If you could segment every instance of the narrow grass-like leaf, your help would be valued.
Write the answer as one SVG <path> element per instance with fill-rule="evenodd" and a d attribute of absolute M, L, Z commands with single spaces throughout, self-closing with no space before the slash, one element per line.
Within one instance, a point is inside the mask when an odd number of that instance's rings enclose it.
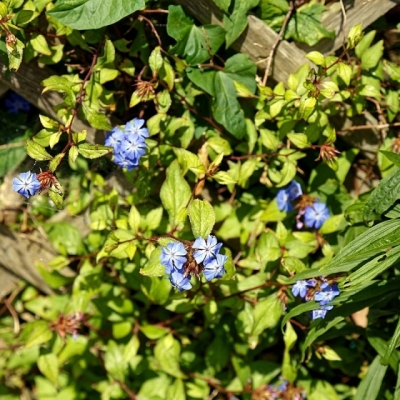
<path fill-rule="evenodd" d="M 376 356 L 374 360 L 370 366 L 366 375 L 360 384 L 355 395 L 354 400 L 376 400 L 384 377 L 388 366 L 383 366 L 380 362 L 380 356 Z"/>

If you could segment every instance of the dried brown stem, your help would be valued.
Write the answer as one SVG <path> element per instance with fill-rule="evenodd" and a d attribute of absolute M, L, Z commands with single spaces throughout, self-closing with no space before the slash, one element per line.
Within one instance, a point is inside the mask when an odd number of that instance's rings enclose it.
<path fill-rule="evenodd" d="M 396 127 L 400 127 L 400 122 L 395 122 L 395 123 L 388 124 L 390 123 L 385 124 L 369 125 L 360 125 L 354 126 L 341 130 L 336 133 L 341 134 L 348 131 L 352 131 L 370 129 L 370 130 L 375 129 L 382 129 Z"/>
<path fill-rule="evenodd" d="M 294 2 L 290 0 L 289 8 L 279 33 L 270 51 L 267 64 L 262 83 L 263 86 L 266 86 L 271 67 L 275 52 L 279 44 L 282 39 L 287 25 L 294 10 Z"/>

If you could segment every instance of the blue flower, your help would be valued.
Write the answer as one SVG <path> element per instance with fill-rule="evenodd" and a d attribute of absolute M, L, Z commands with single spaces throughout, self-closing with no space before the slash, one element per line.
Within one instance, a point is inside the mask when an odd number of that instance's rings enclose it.
<path fill-rule="evenodd" d="M 203 262 L 205 264 L 213 260 L 219 252 L 219 251 L 223 243 L 217 243 L 217 239 L 213 235 L 208 235 L 207 241 L 200 237 L 196 239 L 192 246 L 193 249 L 197 249 L 193 255 L 197 263 Z"/>
<path fill-rule="evenodd" d="M 160 258 L 161 264 L 166 267 L 166 274 L 170 274 L 176 270 L 180 270 L 186 262 L 187 260 L 186 256 L 187 252 L 184 247 L 183 243 L 179 242 L 170 242 L 167 246 L 162 248 L 162 252 Z"/>
<path fill-rule="evenodd" d="M 286 189 L 286 192 L 288 196 L 290 202 L 294 200 L 303 194 L 300 183 L 296 182 L 298 181 L 293 180 Z"/>
<path fill-rule="evenodd" d="M 143 127 L 145 120 L 141 119 L 134 118 L 134 119 L 126 124 L 125 129 L 124 129 L 127 134 L 136 134 L 140 136 L 140 137 L 144 139 L 148 137 L 149 137 L 148 131 L 147 128 Z"/>
<path fill-rule="evenodd" d="M 334 307 L 332 306 L 326 306 L 312 311 L 311 314 L 311 319 L 314 320 L 320 318 L 324 319 L 326 315 L 327 311 L 331 310 Z"/>
<path fill-rule="evenodd" d="M 114 156 L 113 161 L 118 165 L 130 171 L 138 166 L 140 158 L 146 153 L 146 146 L 145 137 L 148 137 L 147 129 L 142 127 L 144 120 L 134 119 L 126 124 L 124 128 L 115 127 L 106 135 L 105 145 L 112 147 Z"/>
<path fill-rule="evenodd" d="M 224 265 L 227 259 L 227 256 L 219 254 L 216 254 L 216 257 L 210 261 L 204 264 L 204 268 L 203 273 L 207 281 L 211 281 L 213 279 L 217 278 L 221 278 L 226 272 L 225 268 L 224 270 Z"/>
<path fill-rule="evenodd" d="M 321 290 L 322 291 L 317 291 L 314 296 L 314 300 L 318 302 L 321 306 L 325 306 L 337 296 L 341 293 L 340 292 L 336 283 L 331 286 L 327 283 L 325 282 L 320 286 Z"/>
<path fill-rule="evenodd" d="M 293 285 L 291 290 L 294 296 L 296 296 L 300 295 L 301 298 L 305 298 L 307 291 L 308 286 L 310 286 L 307 281 L 303 280 L 299 280 Z"/>
<path fill-rule="evenodd" d="M 115 155 L 113 161 L 115 162 L 114 163 L 123 168 L 126 168 L 129 172 L 138 166 L 138 159 L 130 159 L 126 157 L 125 156 L 123 153 L 119 153 Z"/>
<path fill-rule="evenodd" d="M 13 178 L 13 190 L 26 197 L 27 198 L 34 195 L 41 187 L 41 183 L 37 178 L 36 173 L 31 173 L 33 172 L 29 171 L 20 174 L 17 178 Z"/>
<path fill-rule="evenodd" d="M 190 282 L 190 276 L 187 277 L 181 272 L 175 270 L 173 271 L 172 271 L 169 277 L 171 283 L 173 287 L 177 289 L 181 292 L 185 290 L 188 290 L 192 288 L 192 286 Z"/>
<path fill-rule="evenodd" d="M 113 150 L 114 154 L 116 154 L 120 152 L 120 147 L 122 142 L 124 138 L 124 133 L 119 127 L 115 127 L 109 132 L 108 132 L 106 137 L 105 144 L 107 146 L 113 147 L 114 151 Z"/>
<path fill-rule="evenodd" d="M 292 210 L 293 208 L 289 200 L 289 195 L 285 189 L 281 189 L 277 194 L 276 198 L 279 210 L 282 211 L 288 212 Z"/>
<path fill-rule="evenodd" d="M 143 138 L 139 136 L 124 135 L 124 140 L 121 144 L 119 148 L 121 152 L 125 155 L 125 157 L 131 160 L 139 160 L 141 156 L 146 153 L 146 144 Z"/>
<path fill-rule="evenodd" d="M 319 229 L 322 225 L 330 216 L 330 214 L 326 204 L 318 201 L 315 201 L 312 206 L 307 206 L 305 210 L 304 217 L 305 222 L 308 227 L 311 228 Z"/>
<path fill-rule="evenodd" d="M 5 105 L 7 109 L 10 113 L 17 114 L 21 111 L 26 113 L 30 111 L 31 106 L 29 102 L 22 97 L 20 96 L 16 93 L 12 93 L 5 101 Z"/>

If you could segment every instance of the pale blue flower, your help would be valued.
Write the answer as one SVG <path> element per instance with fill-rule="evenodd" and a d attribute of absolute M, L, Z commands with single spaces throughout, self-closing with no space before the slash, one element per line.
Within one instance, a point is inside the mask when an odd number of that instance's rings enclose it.
<path fill-rule="evenodd" d="M 186 256 L 187 252 L 184 247 L 183 243 L 179 242 L 171 242 L 166 246 L 162 248 L 162 252 L 160 256 L 160 260 L 162 265 L 166 266 L 166 273 L 171 274 L 175 269 L 180 270 L 186 262 L 187 260 Z"/>
<path fill-rule="evenodd" d="M 126 124 L 124 130 L 126 134 L 134 134 L 139 135 L 142 139 L 149 137 L 149 136 L 147 128 L 143 127 L 145 120 L 143 119 L 134 118 L 134 119 Z"/>
<path fill-rule="evenodd" d="M 318 201 L 315 201 L 312 206 L 307 206 L 304 215 L 304 219 L 307 226 L 311 228 L 319 229 L 323 224 L 330 216 L 330 214 L 326 204 Z"/>
<path fill-rule="evenodd" d="M 278 191 L 276 198 L 279 210 L 282 211 L 288 212 L 292 210 L 293 210 L 293 206 L 291 204 L 289 200 L 289 196 L 286 190 L 284 189 L 282 189 Z"/>
<path fill-rule="evenodd" d="M 200 237 L 195 240 L 192 247 L 193 249 L 197 249 L 193 255 L 195 259 L 198 264 L 202 262 L 205 264 L 213 260 L 219 252 L 219 251 L 223 243 L 217 243 L 217 239 L 213 235 L 208 235 L 207 241 Z"/>
<path fill-rule="evenodd" d="M 41 187 L 41 184 L 37 177 L 36 173 L 32 173 L 31 171 L 20 173 L 20 174 L 17 178 L 13 178 L 13 190 L 26 197 L 27 198 L 34 195 Z"/>
<path fill-rule="evenodd" d="M 203 273 L 207 281 L 211 281 L 213 279 L 217 278 L 221 278 L 226 272 L 225 268 L 224 270 L 224 265 L 227 259 L 227 256 L 219 254 L 216 254 L 216 257 L 207 263 L 204 264 L 204 268 Z"/>
<path fill-rule="evenodd" d="M 298 296 L 298 294 L 301 298 L 305 298 L 306 294 L 307 294 L 308 286 L 310 286 L 307 281 L 303 280 L 299 280 L 293 285 L 291 290 L 294 296 Z"/>
<path fill-rule="evenodd" d="M 303 194 L 301 186 L 297 181 L 293 180 L 286 189 L 286 193 L 288 194 L 289 201 L 293 201 L 294 200 Z"/>
<path fill-rule="evenodd" d="M 175 270 L 173 270 L 170 275 L 169 278 L 171 283 L 173 287 L 177 289 L 181 292 L 185 290 L 188 290 L 192 288 L 192 286 L 190 282 L 190 276 L 185 277 L 183 273 Z"/>
<path fill-rule="evenodd" d="M 320 288 L 322 289 L 321 291 L 317 291 L 314 296 L 314 300 L 318 302 L 321 306 L 325 306 L 326 305 L 330 302 L 337 296 L 341 293 L 340 292 L 336 283 L 331 286 L 327 283 L 325 282 L 323 283 L 322 283 Z"/>

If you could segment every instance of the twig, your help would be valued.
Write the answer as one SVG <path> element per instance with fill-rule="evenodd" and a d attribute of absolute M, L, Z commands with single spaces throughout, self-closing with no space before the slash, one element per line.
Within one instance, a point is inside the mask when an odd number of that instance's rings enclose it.
<path fill-rule="evenodd" d="M 345 9 L 343 2 L 343 0 L 340 0 L 341 9 L 343 16 L 342 35 L 343 37 L 342 42 L 343 50 L 346 51 L 346 36 L 345 34 L 347 22 L 347 17 Z M 347 52 L 346 53 L 347 55 Z"/>
<path fill-rule="evenodd" d="M 168 14 L 169 12 L 168 10 L 162 9 L 157 9 L 153 10 L 143 10 L 141 11 L 142 15 L 144 13 L 148 14 L 151 13 L 163 13 Z"/>
<path fill-rule="evenodd" d="M 156 37 L 161 50 L 163 51 L 162 47 L 162 43 L 159 35 L 155 28 L 155 27 L 151 20 L 147 18 L 142 15 L 141 14 L 138 18 L 139 21 L 145 20 L 150 26 L 153 33 Z"/>
<path fill-rule="evenodd" d="M 395 123 L 388 124 L 390 123 L 385 124 L 369 125 L 361 125 L 353 126 L 339 131 L 336 133 L 340 134 L 347 131 L 352 131 L 370 129 L 370 130 L 375 129 L 383 129 L 387 128 L 398 127 L 400 126 L 400 122 L 395 122 Z"/>
<path fill-rule="evenodd" d="M 267 64 L 262 83 L 263 86 L 267 86 L 266 85 L 270 71 L 275 52 L 278 45 L 282 39 L 284 32 L 291 16 L 294 10 L 294 2 L 290 0 L 289 9 L 286 15 L 280 31 L 270 51 Z"/>

